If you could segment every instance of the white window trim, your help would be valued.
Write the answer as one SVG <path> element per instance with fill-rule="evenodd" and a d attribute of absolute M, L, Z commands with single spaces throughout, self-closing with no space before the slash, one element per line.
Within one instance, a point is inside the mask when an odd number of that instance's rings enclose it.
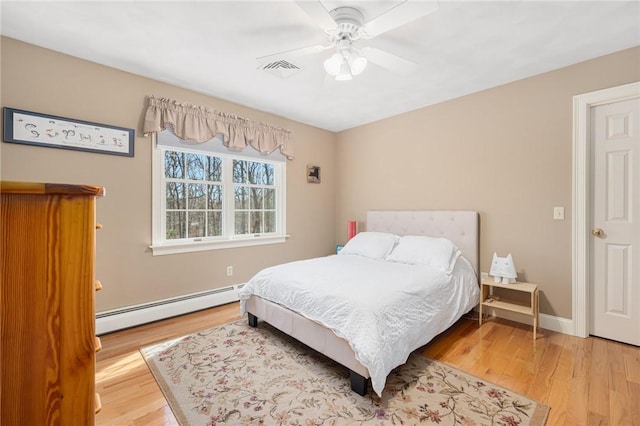
<path fill-rule="evenodd" d="M 149 247 L 152 251 L 153 256 L 231 248 L 246 247 L 270 244 L 284 243 L 288 237 L 286 233 L 286 166 L 280 168 L 277 178 L 277 187 L 280 194 L 277 200 L 276 210 L 279 214 L 276 225 L 277 233 L 258 236 L 252 234 L 235 236 L 231 238 L 222 238 L 218 240 L 172 242 L 164 241 L 162 237 L 163 233 L 161 216 L 165 199 L 162 190 L 161 180 L 164 168 L 163 149 L 157 147 L 157 137 L 153 133 L 151 146 L 152 166 L 152 243 Z M 245 158 L 241 155 L 225 154 L 212 154 L 221 156 L 225 162 L 231 157 L 238 159 L 271 162 L 268 160 L 249 158 Z M 223 215 L 233 214 L 233 209 L 227 202 L 223 210 Z M 202 151 L 184 148 L 185 151 L 202 154 Z M 233 185 L 228 180 L 225 185 Z M 231 221 L 227 220 L 227 225 Z"/>

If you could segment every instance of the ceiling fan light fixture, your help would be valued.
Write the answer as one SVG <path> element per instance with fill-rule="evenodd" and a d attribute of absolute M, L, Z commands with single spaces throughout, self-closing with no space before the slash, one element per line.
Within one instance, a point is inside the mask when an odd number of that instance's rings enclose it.
<path fill-rule="evenodd" d="M 364 57 L 356 53 L 355 53 L 350 56 L 348 60 L 351 74 L 355 76 L 359 75 L 363 72 L 367 65 L 367 59 Z"/>
<path fill-rule="evenodd" d="M 331 57 L 324 61 L 324 68 L 326 72 L 330 75 L 335 77 L 339 75 L 341 71 L 342 64 L 344 63 L 343 56 L 338 53 L 334 53 Z"/>

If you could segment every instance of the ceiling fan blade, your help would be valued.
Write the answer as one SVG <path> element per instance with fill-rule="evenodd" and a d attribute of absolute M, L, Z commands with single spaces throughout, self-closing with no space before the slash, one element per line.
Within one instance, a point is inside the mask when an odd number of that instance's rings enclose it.
<path fill-rule="evenodd" d="M 257 58 L 258 61 L 268 61 L 276 59 L 290 58 L 295 57 L 311 54 L 319 53 L 331 48 L 335 46 L 329 45 L 325 46 L 321 45 L 315 45 L 302 48 L 294 49 L 260 57 Z"/>
<path fill-rule="evenodd" d="M 407 75 L 412 72 L 417 68 L 418 64 L 414 62 L 374 47 L 367 46 L 361 49 L 362 53 L 368 61 L 369 61 L 394 72 L 401 75 Z"/>
<path fill-rule="evenodd" d="M 412 0 L 407 0 L 396 5 L 390 10 L 368 22 L 364 26 L 365 33 L 362 38 L 371 38 L 390 30 L 403 25 L 434 12 L 438 9 L 438 5 L 437 1 Z"/>
<path fill-rule="evenodd" d="M 324 30 L 334 28 L 338 26 L 329 13 L 325 8 L 320 1 L 312 1 L 296 0 L 295 2 L 297 6 L 301 9 L 315 21 L 320 28 Z"/>

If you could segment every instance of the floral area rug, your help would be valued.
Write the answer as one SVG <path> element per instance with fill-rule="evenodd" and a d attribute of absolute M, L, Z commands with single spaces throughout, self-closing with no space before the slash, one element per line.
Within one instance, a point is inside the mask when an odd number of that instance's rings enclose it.
<path fill-rule="evenodd" d="M 451 425 L 544 425 L 549 411 L 547 406 L 415 353 L 411 355 L 407 363 L 397 368 L 389 376 L 381 399 L 371 392 L 363 398 L 350 390 L 349 370 L 262 322 L 255 328 L 250 327 L 245 319 L 142 349 L 141 352 L 180 424 L 185 425 L 402 425 L 428 424 Z"/>

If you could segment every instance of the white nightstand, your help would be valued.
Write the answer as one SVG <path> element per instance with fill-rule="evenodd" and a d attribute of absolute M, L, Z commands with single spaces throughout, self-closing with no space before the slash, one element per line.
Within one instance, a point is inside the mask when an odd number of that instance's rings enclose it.
<path fill-rule="evenodd" d="M 512 284 L 507 284 L 495 283 L 492 277 L 482 281 L 479 309 L 479 325 L 482 325 L 483 314 L 483 310 L 487 308 L 495 308 L 519 313 L 531 316 L 533 319 L 533 339 L 535 342 L 538 324 L 539 314 L 539 293 L 537 284 L 519 282 Z M 501 288 L 530 294 L 530 303 L 527 305 L 501 297 L 500 298 L 492 296 L 492 288 Z"/>

